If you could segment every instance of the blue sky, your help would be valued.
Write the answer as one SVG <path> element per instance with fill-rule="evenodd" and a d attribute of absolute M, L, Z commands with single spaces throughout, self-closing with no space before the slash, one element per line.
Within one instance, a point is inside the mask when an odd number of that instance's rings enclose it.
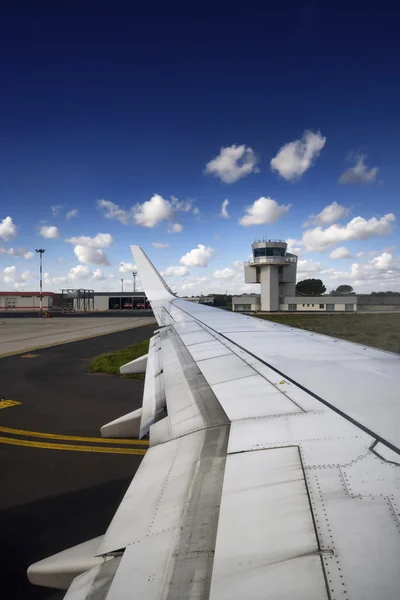
<path fill-rule="evenodd" d="M 203 4 L 194 9 L 186 3 L 137 8 L 119 2 L 57 6 L 47 3 L 6 8 L 0 26 L 0 65 L 2 76 L 0 147 L 0 289 L 37 289 L 38 259 L 30 253 L 39 247 L 45 247 L 46 290 L 57 290 L 66 286 L 120 289 L 120 277 L 126 278 L 125 289 L 132 285 L 130 243 L 141 244 L 159 269 L 168 273 L 169 284 L 180 294 L 254 290 L 243 283 L 241 260 L 247 259 L 253 239 L 264 237 L 289 239 L 299 256 L 299 278 L 321 276 L 329 289 L 348 282 L 359 292 L 384 289 L 400 290 L 400 261 L 398 257 L 399 121 L 398 39 L 399 11 L 385 1 L 370 9 L 355 1 L 330 6 L 308 0 L 271 8 L 267 3 L 249 3 L 236 12 L 231 4 Z M 227 216 L 221 216 L 221 204 L 228 199 Z M 153 242 L 169 246 L 157 249 Z"/>

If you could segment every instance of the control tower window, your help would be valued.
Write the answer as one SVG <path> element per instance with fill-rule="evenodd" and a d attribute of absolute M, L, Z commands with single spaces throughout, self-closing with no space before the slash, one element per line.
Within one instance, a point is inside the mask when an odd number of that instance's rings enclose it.
<path fill-rule="evenodd" d="M 258 249 L 254 249 L 254 256 L 255 258 L 263 256 L 266 256 L 266 248 L 256 248 Z"/>
<path fill-rule="evenodd" d="M 254 249 L 254 256 L 255 258 L 259 257 L 270 256 L 278 256 L 282 257 L 285 256 L 285 249 L 283 248 L 270 248 L 266 247 L 268 248 L 258 248 Z"/>

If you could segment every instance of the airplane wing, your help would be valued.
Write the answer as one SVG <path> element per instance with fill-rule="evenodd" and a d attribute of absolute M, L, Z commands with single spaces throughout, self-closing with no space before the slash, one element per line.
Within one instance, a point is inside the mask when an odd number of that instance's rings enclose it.
<path fill-rule="evenodd" d="M 29 567 L 30 580 L 41 585 L 62 581 L 68 600 L 188 599 L 234 600 L 255 599 L 338 600 L 375 599 L 396 600 L 400 599 L 400 355 L 182 300 L 173 294 L 140 247 L 132 246 L 135 262 L 159 326 L 148 350 L 143 408 L 105 427 L 105 431 L 126 435 L 127 429 L 150 437 L 150 447 L 105 535 Z"/>

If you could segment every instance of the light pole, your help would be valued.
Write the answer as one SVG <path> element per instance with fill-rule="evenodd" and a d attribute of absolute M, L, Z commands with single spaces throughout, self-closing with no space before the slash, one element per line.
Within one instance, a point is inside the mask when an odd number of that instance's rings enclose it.
<path fill-rule="evenodd" d="M 46 250 L 41 248 L 40 249 L 36 249 L 35 252 L 40 254 L 40 314 L 42 317 L 43 311 L 43 288 L 42 284 L 43 278 L 43 267 L 42 269 L 43 263 L 43 255 Z"/>
<path fill-rule="evenodd" d="M 123 288 L 124 280 L 125 279 L 121 278 L 121 290 L 122 294 L 124 290 Z"/>
<path fill-rule="evenodd" d="M 133 293 L 136 293 L 136 281 L 137 271 L 133 271 L 132 273 L 133 277 Z"/>

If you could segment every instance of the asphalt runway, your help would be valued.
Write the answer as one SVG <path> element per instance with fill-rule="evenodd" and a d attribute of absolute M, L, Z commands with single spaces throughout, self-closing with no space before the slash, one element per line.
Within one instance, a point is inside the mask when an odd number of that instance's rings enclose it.
<path fill-rule="evenodd" d="M 64 549 L 104 533 L 118 506 L 148 446 L 136 444 L 113 444 L 85 438 L 100 438 L 99 430 L 101 425 L 141 406 L 144 382 L 105 375 L 91 375 L 86 373 L 86 367 L 92 358 L 102 353 L 118 349 L 151 336 L 156 326 L 146 326 L 31 352 L 27 358 L 25 354 L 0 358 L 0 398 L 18 403 L 0 402 L 0 596 L 12 600 L 60 600 L 66 593 L 33 586 L 27 580 L 26 569 L 32 563 Z"/>

